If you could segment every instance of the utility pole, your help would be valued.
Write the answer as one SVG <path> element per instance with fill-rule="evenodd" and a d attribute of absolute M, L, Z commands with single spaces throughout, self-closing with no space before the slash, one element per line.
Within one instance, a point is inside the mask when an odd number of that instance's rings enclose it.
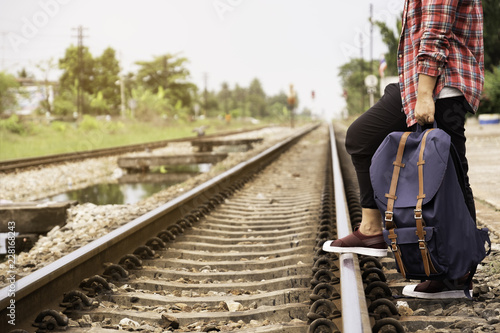
<path fill-rule="evenodd" d="M 364 78 L 364 65 L 363 46 L 363 37 L 361 33 L 360 36 L 360 55 L 361 73 L 361 77 Z M 363 83 L 361 86 L 361 112 L 364 112 L 365 110 L 365 105 L 364 101 L 365 93 L 365 88 Z"/>
<path fill-rule="evenodd" d="M 84 70 L 83 51 L 83 38 L 88 36 L 83 36 L 83 30 L 86 29 L 79 25 L 78 28 L 73 28 L 73 30 L 77 30 L 77 34 L 78 56 L 78 73 L 77 78 L 78 76 L 77 97 L 77 112 L 78 116 L 81 116 L 83 112 L 83 95 L 82 86 Z"/>
<path fill-rule="evenodd" d="M 203 73 L 204 85 L 204 109 L 205 117 L 207 116 L 208 108 L 208 93 L 207 89 L 208 73 L 204 72 L 206 73 Z"/>
<path fill-rule="evenodd" d="M 118 54 L 120 66 L 119 80 L 120 90 L 120 116 L 124 118 L 126 110 L 125 101 L 125 75 L 124 75 L 122 66 L 123 60 L 123 55 L 121 51 L 119 51 Z"/>
<path fill-rule="evenodd" d="M 373 5 L 374 4 L 370 3 L 370 62 L 370 74 L 373 74 L 374 71 L 373 66 Z"/>
<path fill-rule="evenodd" d="M 120 74 L 120 79 L 119 77 L 120 85 L 120 97 L 121 101 L 120 108 L 120 114 L 122 118 L 123 116 L 124 118 L 126 109 L 125 104 L 125 83 L 124 81 L 125 79 L 123 74 Z"/>

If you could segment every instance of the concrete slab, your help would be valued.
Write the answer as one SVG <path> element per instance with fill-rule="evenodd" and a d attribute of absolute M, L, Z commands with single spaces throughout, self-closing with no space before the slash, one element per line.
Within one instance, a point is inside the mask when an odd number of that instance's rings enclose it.
<path fill-rule="evenodd" d="M 126 174 L 119 178 L 118 181 L 120 183 L 172 183 L 183 182 L 187 180 L 192 177 L 196 176 L 199 173 L 168 173 L 164 174 L 158 173 L 136 173 L 132 174 Z"/>
<path fill-rule="evenodd" d="M 183 165 L 210 163 L 217 163 L 226 158 L 228 154 L 224 153 L 210 153 L 206 152 L 204 153 L 200 153 L 180 155 L 173 155 L 159 156 L 151 155 L 128 157 L 122 157 L 118 159 L 118 166 L 125 169 L 147 169 L 154 166 Z"/>
<path fill-rule="evenodd" d="M 0 204 L 0 233 L 5 233 L 10 231 L 14 231 L 23 234 L 27 234 L 31 233 L 40 234 L 48 232 L 56 225 L 62 226 L 66 223 L 67 213 L 67 209 L 71 206 L 77 204 L 77 201 L 66 201 L 64 202 L 52 202 L 46 203 L 32 202 L 6 203 Z M 10 223 L 8 222 L 14 222 L 14 224 Z"/>
<path fill-rule="evenodd" d="M 264 139 L 260 138 L 253 139 L 245 139 L 223 140 L 194 140 L 190 142 L 193 147 L 197 147 L 199 152 L 208 152 L 212 151 L 214 146 L 232 146 L 245 145 L 248 150 L 252 148 L 254 143 L 260 142 Z"/>

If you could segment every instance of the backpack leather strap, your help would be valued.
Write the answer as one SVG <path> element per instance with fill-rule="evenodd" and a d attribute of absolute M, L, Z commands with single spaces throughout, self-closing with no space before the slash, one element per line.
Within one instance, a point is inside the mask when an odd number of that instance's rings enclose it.
<path fill-rule="evenodd" d="M 406 278 L 406 269 L 402 260 L 402 255 L 396 241 L 397 237 L 397 235 L 395 232 L 395 228 L 389 229 L 389 233 L 388 237 L 391 241 L 391 249 L 397 262 L 397 264 L 400 270 L 401 275 L 405 278 Z"/>
<path fill-rule="evenodd" d="M 393 215 L 394 201 L 397 199 L 396 192 L 400 171 L 400 169 L 405 167 L 405 165 L 402 161 L 405 145 L 408 137 L 411 132 L 404 132 L 401 136 L 395 161 L 393 163 L 394 167 L 389 192 L 384 195 L 388 198 L 387 209 L 385 215 L 386 229 L 394 228 L 395 226 L 393 222 Z"/>
<path fill-rule="evenodd" d="M 418 238 L 419 246 L 419 250 L 420 250 L 426 275 L 429 276 L 431 272 L 433 273 L 437 273 L 435 268 L 430 257 L 425 240 L 426 231 L 424 230 L 425 222 L 422 216 L 422 208 L 423 200 L 425 197 L 424 188 L 423 167 L 425 163 L 423 156 L 426 144 L 426 140 L 428 135 L 434 128 L 426 131 L 423 137 L 421 142 L 421 146 L 419 154 L 419 159 L 417 163 L 418 168 L 418 172 L 419 192 L 417 198 L 417 202 L 416 207 L 414 211 L 414 216 L 416 223 L 416 234 Z"/>
<path fill-rule="evenodd" d="M 396 157 L 396 159 L 393 163 L 394 167 L 389 192 L 384 195 L 388 198 L 387 209 L 385 213 L 385 228 L 390 231 L 388 237 L 391 241 L 391 249 L 394 255 L 401 273 L 403 277 L 406 277 L 406 270 L 403 263 L 402 259 L 402 255 L 396 240 L 397 239 L 397 235 L 394 230 L 396 227 L 393 221 L 393 217 L 394 201 L 397 199 L 396 192 L 400 171 L 405 165 L 402 161 L 405 145 L 408 137 L 411 132 L 405 132 L 401 136 Z"/>

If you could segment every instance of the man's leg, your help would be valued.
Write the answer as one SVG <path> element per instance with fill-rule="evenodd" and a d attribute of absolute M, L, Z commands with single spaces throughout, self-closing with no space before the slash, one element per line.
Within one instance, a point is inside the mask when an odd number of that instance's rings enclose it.
<path fill-rule="evenodd" d="M 399 88 L 399 84 L 391 84 L 386 88 L 383 96 L 379 101 L 356 120 L 349 128 L 346 135 L 346 148 L 351 157 L 357 175 L 360 192 L 360 202 L 362 209 L 362 221 L 359 230 L 366 235 L 380 234 L 382 228 L 381 219 L 381 215 L 375 203 L 373 189 L 371 183 L 369 171 L 372 157 L 375 152 L 381 143 L 388 134 L 395 131 L 408 131 L 406 124 L 406 117 L 402 109 L 402 105 Z"/>
<path fill-rule="evenodd" d="M 444 130 L 451 137 L 451 141 L 457 151 L 464 177 L 465 199 L 470 213 L 474 221 L 476 221 L 475 205 L 472 190 L 470 186 L 468 174 L 468 162 L 466 156 L 465 118 L 467 113 L 472 111 L 471 107 L 463 96 L 448 98 L 436 100 L 436 115 L 435 117 L 438 127 Z"/>
<path fill-rule="evenodd" d="M 351 157 L 357 175 L 360 192 L 360 201 L 362 209 L 362 221 L 360 227 L 353 234 L 333 242 L 325 243 L 324 250 L 334 252 L 348 252 L 369 255 L 381 256 L 386 254 L 387 246 L 381 234 L 382 228 L 381 215 L 376 205 L 370 179 L 369 169 L 371 164 L 371 159 L 380 144 L 388 134 L 394 131 L 408 131 L 406 124 L 406 117 L 402 110 L 401 98 L 398 84 L 391 84 L 386 87 L 384 94 L 380 100 L 351 124 L 346 134 L 346 148 Z"/>

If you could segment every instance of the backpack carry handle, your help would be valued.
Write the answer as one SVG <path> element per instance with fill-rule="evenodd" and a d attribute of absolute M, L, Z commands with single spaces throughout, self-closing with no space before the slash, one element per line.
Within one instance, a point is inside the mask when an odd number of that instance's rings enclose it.
<path fill-rule="evenodd" d="M 415 132 L 417 133 L 421 133 L 425 130 L 430 128 L 430 124 L 421 125 L 417 123 L 415 128 Z M 435 119 L 432 125 L 432 128 L 438 128 L 436 120 Z"/>

